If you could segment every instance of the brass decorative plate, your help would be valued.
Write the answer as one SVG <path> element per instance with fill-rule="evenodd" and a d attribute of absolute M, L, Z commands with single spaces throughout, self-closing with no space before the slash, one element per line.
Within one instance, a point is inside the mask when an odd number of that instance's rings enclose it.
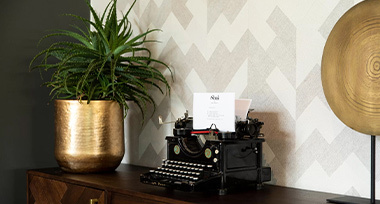
<path fill-rule="evenodd" d="M 321 73 L 323 89 L 327 100 L 331 108 L 338 118 L 349 127 L 361 133 L 372 135 L 380 135 L 380 0 L 366 0 L 353 7 L 343 15 L 335 25 L 328 38 L 323 52 Z"/>

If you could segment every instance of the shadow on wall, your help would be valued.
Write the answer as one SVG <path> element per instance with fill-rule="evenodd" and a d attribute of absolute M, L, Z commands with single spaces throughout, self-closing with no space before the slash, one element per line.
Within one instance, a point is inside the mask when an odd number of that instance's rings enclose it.
<path fill-rule="evenodd" d="M 139 156 L 139 147 L 135 144 L 139 144 L 138 139 L 143 127 L 141 123 L 142 119 L 141 112 L 136 104 L 132 102 L 127 102 L 129 108 L 127 116 L 124 121 L 124 128 L 125 142 L 124 140 L 125 146 L 125 154 L 122 163 L 133 164 L 139 158 L 135 158 Z M 149 118 L 144 119 L 148 121 Z"/>
<path fill-rule="evenodd" d="M 291 138 L 291 134 L 286 132 L 281 128 L 280 117 L 280 113 L 274 112 L 257 112 L 253 111 L 248 115 L 252 118 L 257 118 L 264 123 L 261 131 L 265 136 L 265 142 L 263 145 L 263 166 L 270 166 L 272 170 L 272 179 L 269 183 L 271 184 L 286 183 L 286 177 L 285 173 L 287 172 L 287 163 L 291 162 L 290 158 L 287 156 L 291 154 L 292 149 Z M 278 152 L 281 154 L 274 154 Z"/>
<path fill-rule="evenodd" d="M 165 137 L 172 134 L 172 128 L 173 124 L 164 124 L 162 125 L 158 123 L 158 117 L 162 116 L 164 121 L 168 122 L 170 119 L 168 112 L 170 105 L 170 97 L 164 97 L 164 99 L 155 101 L 158 103 L 155 111 L 154 112 L 152 104 L 148 104 L 145 114 L 145 121 L 143 125 L 141 112 L 135 103 L 130 103 L 130 109 L 124 124 L 125 132 L 125 139 L 126 149 L 125 156 L 122 163 L 130 163 L 132 164 L 150 167 L 156 167 L 160 165 L 162 161 L 162 158 L 166 158 L 166 142 Z"/>

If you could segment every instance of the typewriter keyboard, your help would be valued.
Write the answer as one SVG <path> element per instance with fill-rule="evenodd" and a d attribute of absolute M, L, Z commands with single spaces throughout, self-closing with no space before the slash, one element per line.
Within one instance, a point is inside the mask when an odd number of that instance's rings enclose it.
<path fill-rule="evenodd" d="M 206 176 L 205 172 L 209 172 L 212 168 L 214 166 L 210 165 L 197 163 L 193 163 L 181 161 L 171 160 L 163 160 L 162 165 L 162 166 L 154 170 L 150 170 L 150 173 L 154 173 L 156 176 L 156 178 L 169 179 L 175 181 L 190 181 L 194 182 L 198 181 Z"/>

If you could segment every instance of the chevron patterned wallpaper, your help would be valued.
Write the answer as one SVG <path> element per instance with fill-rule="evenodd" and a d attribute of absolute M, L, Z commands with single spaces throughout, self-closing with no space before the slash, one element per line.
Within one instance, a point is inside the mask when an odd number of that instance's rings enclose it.
<path fill-rule="evenodd" d="M 286 1 L 264 0 L 138 0 L 131 14 L 136 32 L 152 28 L 161 28 L 163 32 L 155 33 L 151 38 L 160 40 L 161 44 L 151 45 L 156 57 L 167 63 L 173 68 L 175 75 L 170 98 L 153 92 L 158 105 L 157 111 L 142 127 L 140 113 L 133 109 L 129 111 L 126 127 L 126 137 L 127 152 L 123 162 L 153 167 L 159 166 L 162 159 L 166 157 L 165 135 L 171 135 L 172 125 L 159 125 L 157 117 L 161 114 L 166 122 L 172 121 L 181 116 L 187 108 L 192 114 L 192 93 L 197 92 L 235 92 L 237 97 L 253 99 L 251 107 L 255 109 L 251 117 L 256 117 L 265 122 L 263 130 L 266 136 L 266 143 L 264 147 L 264 162 L 273 168 L 273 184 L 311 190 L 322 191 L 366 197 L 370 195 L 370 137 L 351 130 L 336 118 L 329 107 L 323 93 L 320 76 L 320 65 L 325 42 L 336 21 L 359 0 L 290 0 Z M 118 6 L 124 14 L 131 4 L 131 0 L 118 0 Z M 103 10 L 107 1 L 93 0 L 92 3 L 97 10 Z M 376 182 L 380 186 L 380 174 L 378 169 Z M 380 152 L 379 144 L 376 151 Z"/>

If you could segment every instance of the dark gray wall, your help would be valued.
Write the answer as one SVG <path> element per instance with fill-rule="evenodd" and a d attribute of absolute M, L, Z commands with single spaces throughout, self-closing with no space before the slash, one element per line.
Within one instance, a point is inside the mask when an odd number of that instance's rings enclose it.
<path fill-rule="evenodd" d="M 42 36 L 46 34 L 48 30 L 64 28 L 68 29 L 70 24 L 74 23 L 72 18 L 60 15 L 68 12 L 88 18 L 89 12 L 84 0 L 26 0 L 12 1 L 0 0 L 0 7 L 0 197 L 1 203 L 11 204 L 15 203 L 26 204 L 26 169 L 58 166 L 54 160 L 53 109 L 53 104 L 47 105 L 50 101 L 49 90 L 40 86 L 43 82 L 38 71 L 28 72 L 29 62 L 38 51 L 44 46 L 37 48 L 37 43 Z"/>

